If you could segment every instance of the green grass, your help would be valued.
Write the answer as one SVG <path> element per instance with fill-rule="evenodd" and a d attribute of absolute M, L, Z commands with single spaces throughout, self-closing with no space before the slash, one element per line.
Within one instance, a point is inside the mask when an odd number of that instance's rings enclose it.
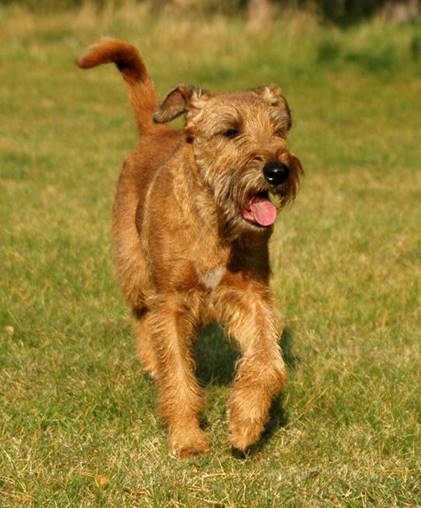
<path fill-rule="evenodd" d="M 240 20 L 218 18 L 205 20 L 149 19 L 142 7 L 131 6 L 114 13 L 109 9 L 96 16 L 88 6 L 77 13 L 36 16 L 11 7 L 0 10 L 0 507 L 179 506 L 259 507 L 340 506 L 420 506 L 420 348 L 419 319 L 421 146 L 418 133 L 421 108 L 420 25 L 393 27 L 375 21 L 344 31 L 319 26 L 311 16 L 301 13 L 279 19 L 271 32 L 255 36 L 247 34 Z M 295 205 L 281 216 L 272 244 L 273 283 L 286 324 L 283 343 L 291 382 L 273 408 L 273 418 L 259 452 L 242 461 L 230 455 L 225 408 L 234 356 L 214 330 L 206 331 L 199 349 L 199 369 L 208 400 L 207 431 L 213 448 L 208 456 L 181 462 L 170 457 L 164 429 L 155 410 L 155 389 L 136 362 L 129 318 L 113 277 L 110 250 L 110 212 L 118 169 L 137 138 L 121 77 L 110 66 L 83 73 L 71 63 L 80 50 L 104 33 L 133 41 L 142 50 L 161 94 L 180 81 L 196 83 L 215 91 L 248 87 L 272 81 L 280 83 L 291 103 L 295 121 L 290 141 L 306 167 L 306 178 Z"/>

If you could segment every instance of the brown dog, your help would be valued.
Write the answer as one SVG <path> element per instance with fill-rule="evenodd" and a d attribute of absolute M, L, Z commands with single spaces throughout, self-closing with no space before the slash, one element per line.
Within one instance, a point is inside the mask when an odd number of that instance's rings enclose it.
<path fill-rule="evenodd" d="M 195 375 L 194 347 L 196 334 L 200 327 L 212 321 L 220 322 L 241 351 L 229 406 L 231 445 L 243 451 L 258 440 L 267 421 L 271 400 L 286 382 L 286 371 L 278 343 L 281 330 L 281 323 L 269 285 L 270 274 L 268 244 L 278 210 L 269 199 L 270 194 L 278 197 L 278 208 L 295 196 L 302 170 L 299 160 L 288 149 L 286 137 L 291 125 L 290 111 L 280 89 L 274 84 L 247 91 L 213 95 L 199 88 L 183 85 L 174 87 L 158 105 L 153 85 L 139 52 L 127 42 L 106 38 L 87 50 L 77 61 L 80 67 L 87 68 L 114 61 L 125 79 L 140 133 L 140 140 L 134 152 L 126 159 L 118 184 L 113 210 L 113 230 L 117 269 L 122 288 L 136 319 L 138 353 L 142 364 L 157 382 L 162 413 L 169 428 L 172 450 L 181 457 L 208 451 L 207 439 L 198 422 L 205 403 Z M 177 130 L 166 124 L 181 114 L 185 114 L 185 129 Z"/>

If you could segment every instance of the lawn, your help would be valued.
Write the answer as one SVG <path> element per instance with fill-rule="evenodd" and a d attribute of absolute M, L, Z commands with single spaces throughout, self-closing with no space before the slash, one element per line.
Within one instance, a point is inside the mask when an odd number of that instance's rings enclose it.
<path fill-rule="evenodd" d="M 207 507 L 420 506 L 420 325 L 419 321 L 421 158 L 421 25 L 389 26 L 375 20 L 343 30 L 318 24 L 313 15 L 286 12 L 269 32 L 248 35 L 240 19 L 150 18 L 143 7 L 128 6 L 96 13 L 89 5 L 72 13 L 36 15 L 8 6 L 0 9 L 0 507 L 76 507 Z M 150 379 L 142 373 L 136 359 L 129 316 L 113 276 L 110 242 L 110 214 L 115 184 L 123 158 L 132 149 L 137 135 L 121 78 L 111 66 L 81 72 L 72 62 L 79 51 L 104 33 L 129 40 L 140 48 L 161 94 L 180 81 L 202 85 L 212 91 L 246 88 L 273 81 L 282 85 L 295 117 L 290 143 L 302 160 L 307 174 L 296 203 L 281 215 L 271 245 L 274 288 L 286 323 L 282 343 L 291 381 L 272 409 L 272 420 L 257 452 L 242 460 L 232 455 L 228 440 L 226 407 L 234 354 L 216 329 L 203 332 L 198 349 L 198 368 L 207 396 L 206 428 L 212 447 L 208 456 L 182 461 L 170 457 L 165 431 L 155 407 L 156 392 Z"/>

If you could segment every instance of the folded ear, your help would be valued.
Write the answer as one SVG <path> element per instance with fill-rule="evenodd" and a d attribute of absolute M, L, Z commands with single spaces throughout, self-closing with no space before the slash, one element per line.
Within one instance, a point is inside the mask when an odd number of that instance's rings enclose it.
<path fill-rule="evenodd" d="M 203 105 L 203 102 L 208 99 L 209 95 L 206 91 L 189 85 L 179 84 L 168 92 L 160 104 L 155 111 L 153 117 L 154 122 L 159 123 L 165 123 L 174 119 L 184 113 L 189 112 L 191 117 L 198 113 Z"/>
<path fill-rule="evenodd" d="M 258 87 L 251 91 L 258 95 L 270 105 L 276 107 L 282 108 L 286 111 L 288 118 L 288 130 L 291 128 L 292 122 L 291 114 L 289 106 L 287 101 L 283 94 L 282 89 L 278 85 L 271 83 L 271 84 Z"/>

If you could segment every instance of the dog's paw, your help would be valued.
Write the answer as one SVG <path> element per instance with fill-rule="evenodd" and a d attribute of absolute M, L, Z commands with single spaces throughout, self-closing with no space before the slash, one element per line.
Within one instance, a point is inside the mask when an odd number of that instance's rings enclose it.
<path fill-rule="evenodd" d="M 231 404 L 229 415 L 229 421 L 230 441 L 234 449 L 247 453 L 250 447 L 258 441 L 264 429 L 266 420 L 267 419 L 264 411 L 260 412 L 250 410 L 245 412 L 246 404 Z"/>
<path fill-rule="evenodd" d="M 249 422 L 251 421 L 240 424 L 235 424 L 231 423 L 230 428 L 230 440 L 233 448 L 242 452 L 246 454 L 250 447 L 256 443 L 259 439 L 264 429 L 264 425 L 259 422 Z"/>
<path fill-rule="evenodd" d="M 192 431 L 183 430 L 185 432 L 178 432 L 171 435 L 170 441 L 172 453 L 176 456 L 181 458 L 185 458 L 203 454 L 209 451 L 207 439 L 204 432 L 199 429 Z"/>

